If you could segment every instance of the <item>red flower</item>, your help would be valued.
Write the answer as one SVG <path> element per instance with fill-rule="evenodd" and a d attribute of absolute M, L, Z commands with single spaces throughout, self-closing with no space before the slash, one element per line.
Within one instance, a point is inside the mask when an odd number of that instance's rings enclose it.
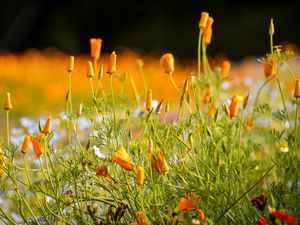
<path fill-rule="evenodd" d="M 271 214 L 275 216 L 277 218 L 281 220 L 286 221 L 291 224 L 295 224 L 297 221 L 294 217 L 286 213 L 282 213 L 278 211 L 273 211 Z"/>
<path fill-rule="evenodd" d="M 256 222 L 257 225 L 268 225 L 265 219 L 266 218 L 261 217 L 263 218 L 261 218 L 258 220 Z"/>

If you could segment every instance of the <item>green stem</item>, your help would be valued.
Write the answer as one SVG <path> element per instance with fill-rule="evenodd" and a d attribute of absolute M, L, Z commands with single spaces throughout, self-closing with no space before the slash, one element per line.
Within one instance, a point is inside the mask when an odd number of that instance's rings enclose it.
<path fill-rule="evenodd" d="M 116 120 L 115 107 L 114 94 L 113 89 L 113 85 L 112 74 L 108 74 L 110 75 L 110 86 L 112 99 L 113 109 L 113 113 L 114 125 L 115 130 L 116 128 Z"/>
<path fill-rule="evenodd" d="M 89 78 L 90 85 L 92 96 L 93 99 L 94 97 L 94 92 L 93 85 L 92 78 Z"/>
<path fill-rule="evenodd" d="M 131 75 L 129 73 L 129 79 L 134 93 L 136 100 L 136 101 L 138 105 L 138 106 L 142 106 L 141 105 L 138 93 L 136 88 L 135 83 Z M 147 90 L 146 91 L 147 93 Z"/>
<path fill-rule="evenodd" d="M 6 110 L 6 126 L 7 130 L 6 128 L 7 136 L 7 145 L 9 148 L 10 144 L 10 140 L 9 127 L 9 110 Z"/>
<path fill-rule="evenodd" d="M 288 115 L 288 112 L 284 97 L 283 93 L 279 79 L 278 75 L 276 75 L 277 79 L 277 82 L 281 97 L 283 103 L 284 109 L 287 114 L 287 118 L 289 123 L 289 127 L 291 127 L 291 123 Z"/>
<path fill-rule="evenodd" d="M 294 140 L 295 144 L 294 142 L 294 148 L 296 152 L 297 142 L 297 133 L 298 117 L 298 98 L 296 101 L 295 119 L 294 136 Z"/>
<path fill-rule="evenodd" d="M 200 29 L 198 39 L 198 80 L 200 80 L 201 74 L 201 41 L 202 33 L 202 29 Z"/>
<path fill-rule="evenodd" d="M 171 81 L 177 92 L 181 92 L 180 91 L 175 82 L 172 75 L 172 72 L 170 72 L 169 75 Z"/>
<path fill-rule="evenodd" d="M 260 88 L 259 89 L 256 95 L 255 102 L 254 100 L 252 115 L 251 114 L 252 122 L 254 117 L 255 111 L 255 110 L 259 97 L 261 92 L 264 87 L 265 86 L 276 76 L 272 76 L 268 78 L 267 78 Z"/>

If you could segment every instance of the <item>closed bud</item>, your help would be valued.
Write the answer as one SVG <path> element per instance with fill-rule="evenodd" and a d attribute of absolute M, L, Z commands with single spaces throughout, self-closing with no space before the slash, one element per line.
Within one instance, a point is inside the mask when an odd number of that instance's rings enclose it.
<path fill-rule="evenodd" d="M 296 98 L 300 98 L 300 79 L 297 79 L 295 83 L 294 97 Z"/>
<path fill-rule="evenodd" d="M 30 137 L 29 135 L 25 135 L 23 143 L 21 148 L 21 152 L 24 154 L 25 154 L 29 151 Z"/>
<path fill-rule="evenodd" d="M 230 116 L 228 115 L 230 114 L 228 105 L 225 103 L 223 105 L 223 109 L 226 116 Z"/>
<path fill-rule="evenodd" d="M 207 24 L 204 30 L 203 31 L 204 36 L 206 34 L 208 29 L 212 29 L 212 27 L 214 20 L 213 18 L 209 16 L 207 22 Z"/>
<path fill-rule="evenodd" d="M 51 117 L 48 117 L 47 121 L 46 122 L 42 131 L 44 134 L 50 134 L 51 132 Z"/>
<path fill-rule="evenodd" d="M 102 39 L 98 39 L 92 38 L 90 40 L 90 54 L 92 59 L 96 61 L 98 61 L 98 60 L 100 57 L 102 43 Z"/>
<path fill-rule="evenodd" d="M 166 73 L 170 73 L 174 71 L 174 58 L 172 54 L 171 53 L 167 53 L 163 55 L 160 60 L 160 63 Z"/>
<path fill-rule="evenodd" d="M 153 139 L 152 141 L 151 137 L 149 137 L 148 142 L 148 149 L 150 156 L 153 152 Z"/>
<path fill-rule="evenodd" d="M 142 211 L 138 211 L 137 215 L 138 219 L 137 217 L 138 225 L 148 225 L 146 217 L 144 212 Z"/>
<path fill-rule="evenodd" d="M 243 96 L 241 96 L 237 94 L 236 94 L 232 97 L 231 102 L 231 103 L 229 107 L 230 115 L 229 113 L 230 117 L 231 118 L 236 117 L 238 110 L 238 109 L 240 105 L 243 100 Z"/>
<path fill-rule="evenodd" d="M 150 89 L 149 88 L 147 92 L 146 105 L 146 110 L 149 111 L 153 108 L 152 103 L 152 90 Z"/>
<path fill-rule="evenodd" d="M 275 75 L 275 66 L 276 65 L 272 64 L 270 56 L 267 56 L 266 59 L 264 67 L 264 71 L 265 75 L 267 78 Z"/>
<path fill-rule="evenodd" d="M 272 18 L 270 23 L 269 30 L 269 34 L 272 36 L 274 33 L 274 27 L 273 20 Z"/>
<path fill-rule="evenodd" d="M 117 56 L 115 52 L 116 51 L 113 51 L 110 56 L 109 63 L 107 71 L 108 74 L 113 75 L 111 74 L 116 73 L 116 64 Z"/>
<path fill-rule="evenodd" d="M 144 171 L 144 167 L 140 166 L 138 166 L 137 170 L 137 174 L 136 181 L 137 185 L 143 185 L 145 176 Z"/>
<path fill-rule="evenodd" d="M 230 70 L 231 66 L 231 65 L 230 61 L 226 60 L 222 62 L 220 74 L 221 78 L 223 78 L 227 77 L 228 74 Z"/>
<path fill-rule="evenodd" d="M 207 46 L 208 45 L 211 43 L 212 35 L 212 30 L 213 32 L 212 28 L 208 28 L 205 35 L 204 36 L 204 42 Z"/>
<path fill-rule="evenodd" d="M 187 79 L 184 84 L 183 92 L 187 92 L 189 87 L 189 80 Z"/>
<path fill-rule="evenodd" d="M 74 56 L 70 56 L 69 60 L 69 64 L 67 70 L 68 72 L 72 72 L 74 68 Z"/>
<path fill-rule="evenodd" d="M 155 112 L 158 114 L 160 114 L 162 109 L 162 104 L 164 100 L 162 99 L 157 106 Z"/>
<path fill-rule="evenodd" d="M 33 137 L 29 138 L 31 139 L 32 144 L 35 155 L 38 157 L 42 156 L 44 153 L 44 149 L 42 145 L 36 138 Z"/>
<path fill-rule="evenodd" d="M 202 12 L 201 15 L 199 23 L 199 27 L 200 29 L 204 29 L 207 25 L 207 22 L 209 17 L 209 13 L 205 12 Z"/>
<path fill-rule="evenodd" d="M 165 109 L 165 113 L 168 113 L 170 110 L 170 104 L 168 100 L 166 103 Z"/>
<path fill-rule="evenodd" d="M 82 107 L 83 105 L 84 104 L 80 103 L 77 108 L 76 114 L 79 118 L 82 114 Z"/>
<path fill-rule="evenodd" d="M 250 91 L 245 98 L 243 102 L 243 108 L 245 109 L 247 106 L 249 102 L 250 96 Z"/>
<path fill-rule="evenodd" d="M 87 77 L 90 78 L 94 77 L 94 72 L 93 65 L 91 61 L 88 61 L 87 64 Z"/>
<path fill-rule="evenodd" d="M 6 95 L 6 97 L 3 105 L 3 109 L 9 111 L 12 109 L 11 99 L 10 94 L 10 92 L 7 92 Z"/>

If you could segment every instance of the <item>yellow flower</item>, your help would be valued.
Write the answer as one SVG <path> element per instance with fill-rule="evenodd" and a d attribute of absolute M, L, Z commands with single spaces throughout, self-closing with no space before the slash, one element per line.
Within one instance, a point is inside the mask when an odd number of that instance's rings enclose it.
<path fill-rule="evenodd" d="M 297 79 L 295 83 L 294 97 L 296 98 L 300 98 L 300 79 Z"/>
<path fill-rule="evenodd" d="M 111 75 L 112 74 L 116 72 L 116 64 L 117 56 L 115 52 L 116 51 L 113 51 L 110 56 L 108 70 L 107 68 L 107 73 Z"/>
<path fill-rule="evenodd" d="M 122 147 L 118 150 L 117 150 L 115 154 L 112 158 L 112 160 L 118 164 L 120 166 L 126 170 L 131 171 L 129 170 L 133 170 L 134 166 L 134 163 L 132 159 L 123 147 Z"/>
<path fill-rule="evenodd" d="M 31 138 L 31 143 L 32 141 L 33 148 L 35 155 L 39 157 L 43 155 L 44 151 L 44 149 L 42 145 L 36 138 L 32 137 Z"/>
<path fill-rule="evenodd" d="M 240 105 L 243 100 L 243 96 L 237 95 L 239 94 L 235 94 L 232 98 L 231 103 L 229 107 L 229 110 L 230 114 L 229 114 L 231 118 L 236 117 L 238 110 L 238 109 Z"/>
<path fill-rule="evenodd" d="M 90 78 L 94 77 L 94 74 L 93 65 L 91 61 L 88 61 L 87 64 L 88 68 L 87 66 L 87 77 Z"/>
<path fill-rule="evenodd" d="M 151 110 L 153 106 L 152 105 L 152 90 L 150 89 L 149 88 L 147 92 L 146 105 L 146 110 L 149 111 Z"/>
<path fill-rule="evenodd" d="M 46 134 L 50 134 L 51 132 L 51 117 L 48 117 L 48 118 L 45 124 L 42 132 Z"/>
<path fill-rule="evenodd" d="M 92 59 L 98 61 L 98 60 L 100 57 L 102 43 L 102 39 L 98 39 L 92 38 L 90 40 L 90 54 Z"/>
<path fill-rule="evenodd" d="M 137 185 L 143 185 L 145 176 L 144 171 L 144 167 L 140 166 L 138 166 L 137 170 L 137 174 L 136 181 Z"/>
<path fill-rule="evenodd" d="M 9 111 L 12 109 L 11 99 L 10 96 L 10 92 L 7 92 L 6 94 L 6 98 L 3 105 L 3 109 Z"/>
<path fill-rule="evenodd" d="M 24 154 L 25 154 L 29 151 L 30 137 L 29 135 L 25 135 L 23 143 L 21 148 L 21 152 Z"/>
<path fill-rule="evenodd" d="M 166 73 L 170 73 L 174 71 L 174 58 L 172 54 L 171 53 L 167 53 L 165 54 L 161 57 L 160 62 L 161 65 L 164 69 Z"/>
<path fill-rule="evenodd" d="M 148 224 L 147 221 L 145 214 L 143 211 L 138 211 L 137 215 L 138 219 L 137 218 L 138 222 L 138 225 L 147 225 Z"/>
<path fill-rule="evenodd" d="M 199 28 L 203 29 L 207 26 L 207 22 L 209 17 L 209 13 L 205 12 L 202 12 L 201 15 L 199 23 Z"/>

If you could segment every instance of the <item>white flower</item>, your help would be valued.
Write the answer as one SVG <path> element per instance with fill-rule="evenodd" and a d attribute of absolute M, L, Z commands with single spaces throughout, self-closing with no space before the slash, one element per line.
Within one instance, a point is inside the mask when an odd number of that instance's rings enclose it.
<path fill-rule="evenodd" d="M 289 151 L 289 148 L 284 146 L 283 145 L 280 149 L 281 152 L 286 153 Z"/>
<path fill-rule="evenodd" d="M 93 149 L 96 155 L 100 158 L 105 159 L 107 156 L 104 154 L 100 152 L 100 148 L 96 146 L 93 146 Z"/>

